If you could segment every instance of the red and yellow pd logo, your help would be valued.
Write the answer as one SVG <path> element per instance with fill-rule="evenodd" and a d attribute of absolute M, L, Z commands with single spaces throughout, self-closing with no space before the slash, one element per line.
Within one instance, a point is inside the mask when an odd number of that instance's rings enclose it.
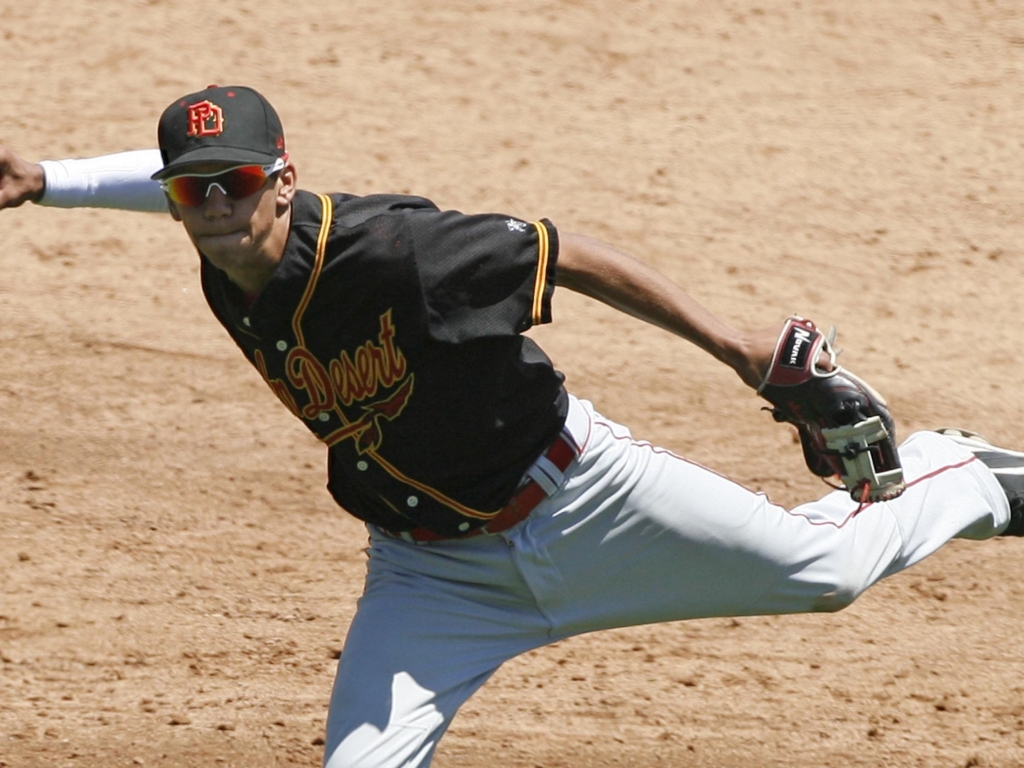
<path fill-rule="evenodd" d="M 216 136 L 221 134 L 224 129 L 223 109 L 207 100 L 205 100 L 188 106 L 188 137 L 195 137 Z"/>

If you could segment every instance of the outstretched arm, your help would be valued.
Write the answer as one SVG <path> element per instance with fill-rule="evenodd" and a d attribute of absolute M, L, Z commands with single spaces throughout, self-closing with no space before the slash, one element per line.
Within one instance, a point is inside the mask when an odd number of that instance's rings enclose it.
<path fill-rule="evenodd" d="M 635 317 L 687 339 L 734 369 L 745 383 L 755 389 L 759 386 L 770 363 L 779 334 L 779 327 L 752 333 L 740 331 L 713 315 L 682 289 L 652 267 L 595 239 L 580 235 L 560 233 L 557 284 L 598 300 Z"/>
<path fill-rule="evenodd" d="M 43 161 L 37 164 L 26 162 L 7 148 L 0 146 L 0 209 L 19 206 L 27 201 L 54 207 L 96 207 L 140 211 L 167 212 L 166 198 L 158 183 L 151 180 L 150 176 L 163 166 L 158 150 L 140 150 L 75 160 Z"/>

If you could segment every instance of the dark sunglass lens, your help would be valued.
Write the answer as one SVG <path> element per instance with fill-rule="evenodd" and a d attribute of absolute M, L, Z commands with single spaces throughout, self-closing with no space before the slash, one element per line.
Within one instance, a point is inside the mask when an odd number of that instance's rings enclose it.
<path fill-rule="evenodd" d="M 209 180 L 198 177 L 183 176 L 168 180 L 167 188 L 169 196 L 175 203 L 191 207 L 199 206 L 205 198 L 206 184 Z"/>
<path fill-rule="evenodd" d="M 255 193 L 263 186 L 267 179 L 261 168 L 257 166 L 234 169 L 216 178 L 216 182 L 220 183 L 230 197 L 236 200 L 243 199 Z"/>

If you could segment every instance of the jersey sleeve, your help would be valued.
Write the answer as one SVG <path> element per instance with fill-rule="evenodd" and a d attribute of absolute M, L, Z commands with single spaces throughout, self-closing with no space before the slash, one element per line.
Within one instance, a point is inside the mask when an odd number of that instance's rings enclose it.
<path fill-rule="evenodd" d="M 435 211 L 416 211 L 408 216 L 413 256 L 417 267 L 431 337 L 439 341 L 458 342 L 479 338 L 520 334 L 533 326 L 551 321 L 551 299 L 554 288 L 558 246 L 557 231 L 547 219 L 530 223 L 498 214 L 467 215 L 452 211 Z"/>
<path fill-rule="evenodd" d="M 38 205 L 67 208 L 82 207 L 110 208 L 137 211 L 164 212 L 168 211 L 166 199 L 159 182 L 152 181 L 150 176 L 164 166 L 158 149 L 125 152 L 88 158 L 41 162 L 45 176 L 45 191 Z"/>

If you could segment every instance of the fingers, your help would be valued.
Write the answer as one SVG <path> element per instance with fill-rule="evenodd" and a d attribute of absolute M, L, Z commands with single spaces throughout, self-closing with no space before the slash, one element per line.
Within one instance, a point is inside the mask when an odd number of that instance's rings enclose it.
<path fill-rule="evenodd" d="M 42 196 L 45 186 L 45 175 L 41 165 L 26 162 L 6 147 L 0 146 L 0 209 L 17 207 L 26 202 L 39 200 Z"/>

